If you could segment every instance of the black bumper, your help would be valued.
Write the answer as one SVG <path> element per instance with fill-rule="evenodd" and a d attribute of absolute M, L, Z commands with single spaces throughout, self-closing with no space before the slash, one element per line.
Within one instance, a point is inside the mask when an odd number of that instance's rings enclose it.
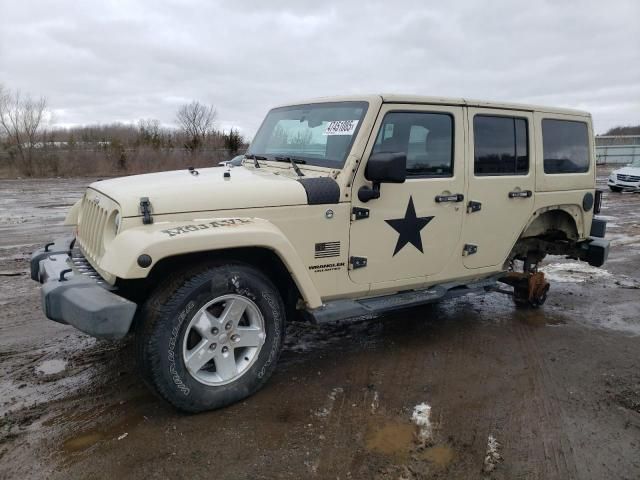
<path fill-rule="evenodd" d="M 121 297 L 109 290 L 107 285 L 96 279 L 96 275 L 88 276 L 78 271 L 72 259 L 73 238 L 63 238 L 33 253 L 31 261 L 31 278 L 42 283 L 42 299 L 43 311 L 48 318 L 57 322 L 71 325 L 88 334 L 98 338 L 115 339 L 122 338 L 129 332 L 137 306 L 135 303 Z"/>

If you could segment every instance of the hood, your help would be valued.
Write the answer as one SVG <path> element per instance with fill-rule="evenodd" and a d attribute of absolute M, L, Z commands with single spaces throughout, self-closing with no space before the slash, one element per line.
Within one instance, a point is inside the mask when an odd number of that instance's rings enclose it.
<path fill-rule="evenodd" d="M 307 195 L 302 184 L 296 180 L 267 169 L 258 169 L 216 167 L 197 169 L 198 175 L 192 174 L 188 169 L 132 176 L 100 181 L 91 184 L 90 188 L 102 193 L 118 203 L 124 217 L 139 216 L 140 199 L 147 196 L 151 204 L 153 215 L 173 213 L 291 205 L 307 204 Z M 226 171 L 230 172 L 230 178 L 223 178 Z"/>
<path fill-rule="evenodd" d="M 638 167 L 631 167 L 627 166 L 613 171 L 612 174 L 620 174 L 627 175 L 640 176 L 640 168 Z"/>

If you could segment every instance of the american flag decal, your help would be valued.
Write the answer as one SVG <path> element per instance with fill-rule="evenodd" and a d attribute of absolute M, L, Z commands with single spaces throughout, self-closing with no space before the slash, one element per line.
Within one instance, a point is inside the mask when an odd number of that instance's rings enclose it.
<path fill-rule="evenodd" d="M 315 245 L 315 258 L 317 259 L 319 258 L 336 257 L 340 255 L 340 241 L 335 241 L 331 242 L 317 243 Z"/>

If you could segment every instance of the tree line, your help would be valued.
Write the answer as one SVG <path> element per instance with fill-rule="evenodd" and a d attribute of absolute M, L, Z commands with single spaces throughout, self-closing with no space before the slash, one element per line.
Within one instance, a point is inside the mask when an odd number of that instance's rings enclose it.
<path fill-rule="evenodd" d="M 209 166 L 230 158 L 248 147 L 246 140 L 236 128 L 225 131 L 216 128 L 217 113 L 214 106 L 194 100 L 179 107 L 175 119 L 177 127 L 163 127 L 157 119 L 143 119 L 134 124 L 122 123 L 100 124 L 63 128 L 51 128 L 52 115 L 45 97 L 36 98 L 16 90 L 10 90 L 0 85 L 0 176 L 79 176 L 86 175 L 107 176 L 182 168 L 189 166 Z"/>

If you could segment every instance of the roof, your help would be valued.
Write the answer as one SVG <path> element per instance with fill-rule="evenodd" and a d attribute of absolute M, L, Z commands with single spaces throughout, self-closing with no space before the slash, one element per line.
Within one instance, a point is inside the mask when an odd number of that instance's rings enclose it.
<path fill-rule="evenodd" d="M 555 113 L 580 116 L 590 116 L 589 112 L 573 109 L 549 107 L 524 104 L 489 101 L 450 97 L 421 96 L 415 95 L 383 94 L 377 95 L 362 95 L 346 96 L 324 97 L 289 103 L 288 105 L 298 105 L 312 103 L 319 103 L 345 101 L 370 101 L 389 103 L 414 104 L 428 104 L 445 105 L 464 106 L 486 108 L 492 108 L 527 111 L 536 111 L 550 113 Z"/>

